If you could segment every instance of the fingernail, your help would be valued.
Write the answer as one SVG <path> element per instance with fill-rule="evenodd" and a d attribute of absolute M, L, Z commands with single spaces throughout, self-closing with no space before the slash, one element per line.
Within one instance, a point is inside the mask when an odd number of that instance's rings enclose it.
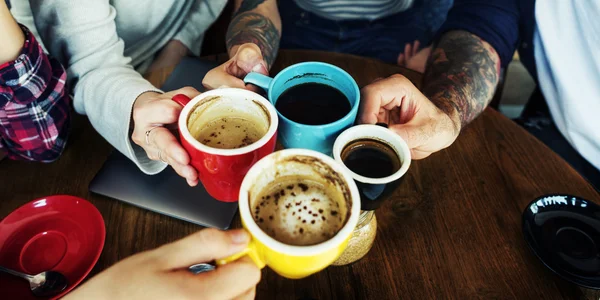
<path fill-rule="evenodd" d="M 258 71 L 262 69 L 262 65 L 259 64 L 255 65 L 252 69 L 252 71 Z"/>
<path fill-rule="evenodd" d="M 249 237 L 248 233 L 244 230 L 238 230 L 231 232 L 231 238 L 233 243 L 236 244 L 245 244 L 249 241 Z"/>

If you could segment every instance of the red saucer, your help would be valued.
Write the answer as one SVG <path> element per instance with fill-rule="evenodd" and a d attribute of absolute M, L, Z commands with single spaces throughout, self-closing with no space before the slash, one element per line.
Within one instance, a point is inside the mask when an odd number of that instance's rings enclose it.
<path fill-rule="evenodd" d="M 0 265 L 29 274 L 35 274 L 49 270 L 61 272 L 67 279 L 69 284 L 65 291 L 51 299 L 56 299 L 64 295 L 80 283 L 89 273 L 96 263 L 102 251 L 105 239 L 105 227 L 103 219 L 99 212 L 90 202 L 77 197 L 65 195 L 56 195 L 35 200 L 18 208 L 0 222 Z M 3 298 L 10 299 L 40 299 L 32 295 L 27 281 L 5 274 L 0 274 L 0 289 Z"/>

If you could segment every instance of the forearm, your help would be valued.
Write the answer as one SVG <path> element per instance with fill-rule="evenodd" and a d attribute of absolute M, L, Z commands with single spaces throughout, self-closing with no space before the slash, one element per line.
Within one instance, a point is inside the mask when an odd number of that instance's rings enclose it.
<path fill-rule="evenodd" d="M 254 43 L 260 48 L 267 67 L 270 68 L 277 54 L 281 33 L 281 21 L 275 0 L 236 0 L 236 11 L 230 24 L 227 33 L 226 39 L 228 52 L 230 56 L 234 56 L 237 51 L 238 46 L 247 43 Z"/>
<path fill-rule="evenodd" d="M 466 31 L 451 31 L 443 35 L 435 46 L 429 59 L 423 82 L 423 92 L 437 107 L 450 116 L 458 128 L 463 128 L 484 110 L 491 100 L 499 79 L 500 61 L 498 54 L 488 43 L 476 36 Z"/>
<path fill-rule="evenodd" d="M 4 42 L 1 48 L 0 46 L 0 64 L 15 60 L 18 56 L 23 46 L 24 40 L 24 35 L 21 29 L 12 16 L 4 1 L 0 1 L 0 29 L 0 40 Z"/>

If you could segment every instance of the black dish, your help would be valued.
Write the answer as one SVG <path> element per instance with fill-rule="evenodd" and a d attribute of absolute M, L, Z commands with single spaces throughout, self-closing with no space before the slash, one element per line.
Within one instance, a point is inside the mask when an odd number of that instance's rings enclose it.
<path fill-rule="evenodd" d="M 564 279 L 580 286 L 593 289 L 600 289 L 600 206 L 590 201 L 572 195 L 556 194 L 543 196 L 531 202 L 523 212 L 522 223 L 524 237 L 530 248 L 539 259 L 551 270 Z"/>

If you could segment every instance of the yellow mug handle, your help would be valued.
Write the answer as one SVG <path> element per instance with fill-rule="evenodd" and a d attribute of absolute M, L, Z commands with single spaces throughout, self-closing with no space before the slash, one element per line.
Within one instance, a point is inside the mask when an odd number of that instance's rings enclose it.
<path fill-rule="evenodd" d="M 216 265 L 219 266 L 224 265 L 228 263 L 231 263 L 245 256 L 249 256 L 259 269 L 264 268 L 266 264 L 259 256 L 257 247 L 253 239 L 252 239 L 244 250 L 224 258 L 216 260 Z"/>

